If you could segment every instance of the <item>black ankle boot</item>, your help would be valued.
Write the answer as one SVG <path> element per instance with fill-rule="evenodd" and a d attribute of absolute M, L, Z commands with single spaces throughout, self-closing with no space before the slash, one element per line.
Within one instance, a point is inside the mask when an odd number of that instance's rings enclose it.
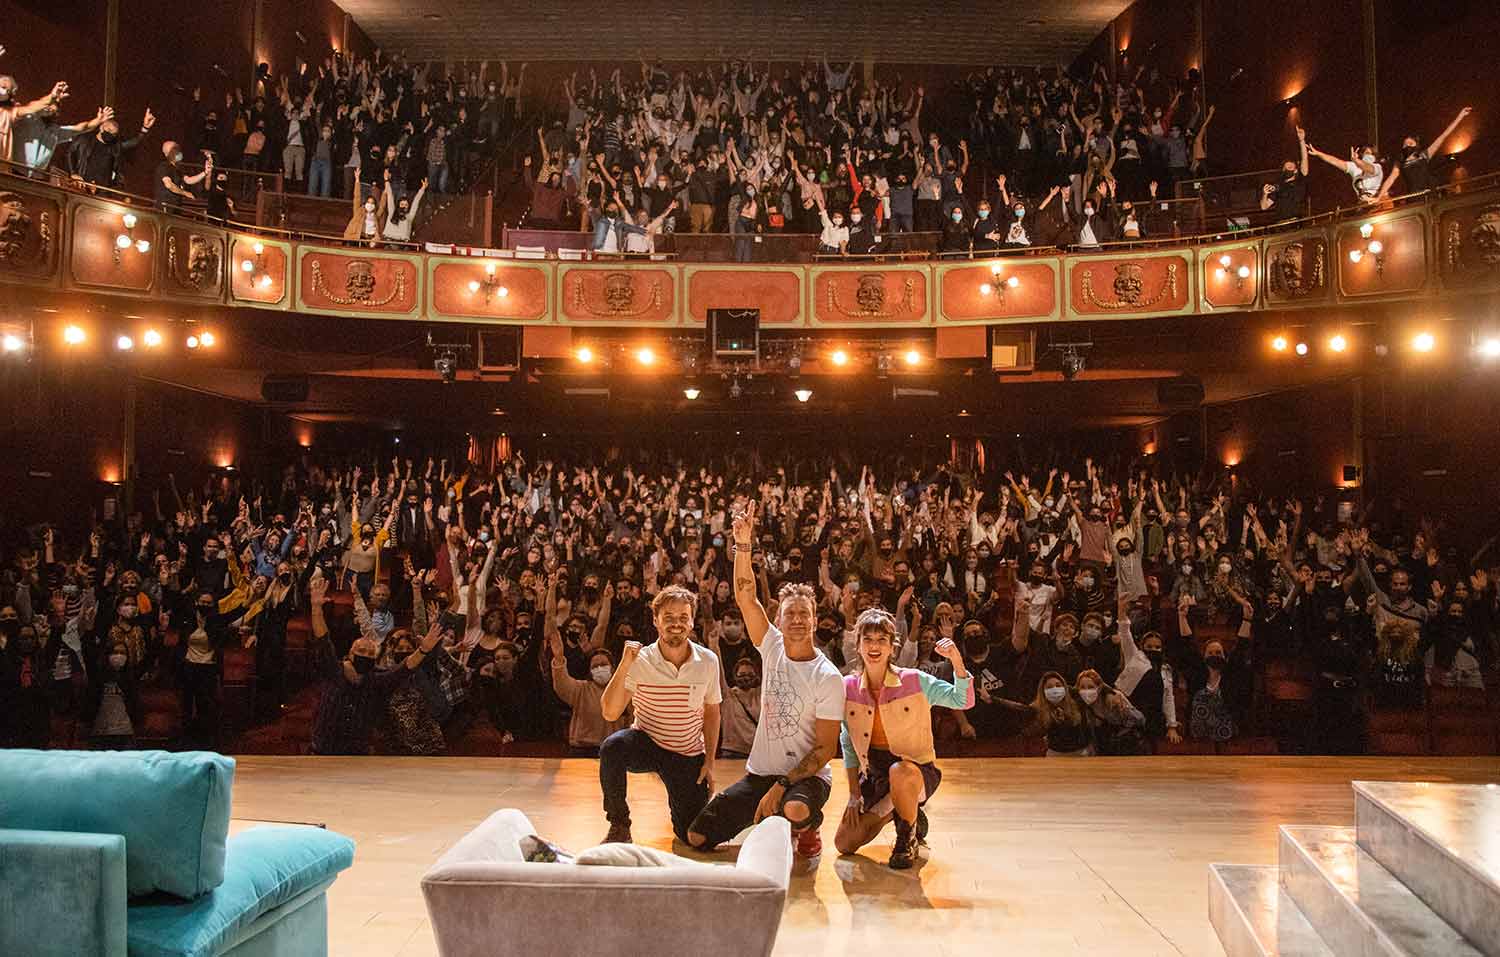
<path fill-rule="evenodd" d="M 898 814 L 895 818 L 896 839 L 888 865 L 891 869 L 902 870 L 912 868 L 917 852 L 917 842 L 914 824 L 903 819 Z"/>

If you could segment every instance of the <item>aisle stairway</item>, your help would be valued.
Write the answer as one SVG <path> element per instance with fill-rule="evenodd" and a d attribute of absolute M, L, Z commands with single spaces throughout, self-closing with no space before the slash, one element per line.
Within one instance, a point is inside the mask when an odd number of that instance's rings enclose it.
<path fill-rule="evenodd" d="M 1500 957 L 1500 786 L 1354 781 L 1355 827 L 1281 826 L 1277 866 L 1210 865 L 1210 918 L 1228 957 L 1451 957 Z"/>

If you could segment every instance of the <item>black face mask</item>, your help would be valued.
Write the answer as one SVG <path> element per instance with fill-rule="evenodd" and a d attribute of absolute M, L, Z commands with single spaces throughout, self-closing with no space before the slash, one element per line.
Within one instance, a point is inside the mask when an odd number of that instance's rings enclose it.
<path fill-rule="evenodd" d="M 277 576 L 277 581 L 284 585 L 290 582 L 291 578 L 291 573 L 282 573 Z"/>
<path fill-rule="evenodd" d="M 1161 651 L 1147 651 L 1145 653 L 1152 666 L 1153 669 L 1160 669 L 1164 662 L 1164 653 Z"/>
<path fill-rule="evenodd" d="M 837 637 L 838 633 L 836 629 L 824 628 L 819 627 L 816 631 L 816 637 L 819 643 L 827 643 L 832 641 Z"/>
<path fill-rule="evenodd" d="M 1205 665 L 1211 669 L 1222 671 L 1226 663 L 1226 659 L 1221 655 L 1213 655 L 1205 657 Z"/>
<path fill-rule="evenodd" d="M 22 655 L 28 655 L 34 653 L 38 648 L 37 640 L 34 636 L 28 635 L 15 638 L 15 647 L 18 653 Z"/>
<path fill-rule="evenodd" d="M 215 610 L 215 606 L 212 604 L 197 604 L 196 606 L 198 613 L 206 617 L 211 616 Z"/>
<path fill-rule="evenodd" d="M 118 138 L 118 134 L 105 131 L 100 134 L 100 140 L 106 144 L 112 144 L 116 142 Z"/>
<path fill-rule="evenodd" d="M 19 633 L 21 624 L 19 619 L 8 619 L 0 622 L 0 635 L 2 635 L 8 640 L 14 640 Z"/>
<path fill-rule="evenodd" d="M 373 670 L 376 662 L 375 658 L 367 656 L 353 656 L 351 660 L 355 671 L 362 676 Z"/>

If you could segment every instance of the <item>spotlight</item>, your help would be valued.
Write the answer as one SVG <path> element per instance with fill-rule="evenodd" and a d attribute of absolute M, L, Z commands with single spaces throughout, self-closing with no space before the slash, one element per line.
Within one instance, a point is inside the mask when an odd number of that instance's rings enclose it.
<path fill-rule="evenodd" d="M 1342 335 L 1336 335 L 1330 338 L 1328 345 L 1331 351 L 1338 353 L 1342 353 L 1346 351 L 1347 347 L 1347 339 Z"/>
<path fill-rule="evenodd" d="M 199 338 L 195 335 L 190 335 L 186 340 L 186 347 L 191 350 L 194 350 L 198 348 L 200 344 Z"/>
<path fill-rule="evenodd" d="M 1368 239 L 1372 236 L 1374 227 L 1372 223 L 1365 223 L 1360 226 L 1360 234 L 1363 239 Z"/>
<path fill-rule="evenodd" d="M 1433 351 L 1436 341 L 1434 336 L 1430 333 L 1426 332 L 1422 332 L 1413 337 L 1412 342 L 1412 347 L 1416 352 L 1427 353 Z"/>
<path fill-rule="evenodd" d="M 202 346 L 207 347 L 213 347 L 216 342 L 216 337 L 211 331 L 205 331 L 199 334 L 199 339 Z"/>
<path fill-rule="evenodd" d="M 142 338 L 143 344 L 150 349 L 159 346 L 162 341 L 162 336 L 156 329 L 149 329 L 144 332 Z"/>
<path fill-rule="evenodd" d="M 1295 347 L 1295 351 L 1298 356 L 1306 356 L 1309 351 L 1309 345 L 1305 342 L 1298 342 Z"/>
<path fill-rule="evenodd" d="M 1075 379 L 1086 367 L 1086 359 L 1084 355 L 1070 347 L 1064 351 L 1061 362 L 1061 371 L 1064 379 L 1070 381 Z"/>
<path fill-rule="evenodd" d="M 1378 240 L 1371 240 L 1368 245 L 1368 250 L 1371 254 L 1380 255 L 1383 251 L 1383 244 Z"/>
<path fill-rule="evenodd" d="M 688 387 L 683 390 L 685 398 L 690 401 L 695 400 L 699 397 L 701 393 L 699 389 L 695 387 Z"/>
<path fill-rule="evenodd" d="M 1500 358 L 1500 337 L 1490 337 L 1483 340 L 1478 347 L 1478 351 L 1481 356 L 1488 359 L 1493 359 Z"/>
<path fill-rule="evenodd" d="M 456 381 L 457 367 L 457 358 L 452 352 L 439 355 L 434 361 L 434 368 L 443 384 L 451 384 Z"/>
<path fill-rule="evenodd" d="M 1358 249 L 1353 249 L 1349 251 L 1348 258 L 1353 263 L 1359 263 L 1363 257 L 1363 251 Z"/>
<path fill-rule="evenodd" d="M 644 366 L 650 366 L 654 364 L 656 360 L 655 352 L 650 347 L 642 347 L 636 351 L 636 358 L 639 363 Z"/>
<path fill-rule="evenodd" d="M 922 354 L 918 351 L 914 349 L 906 352 L 904 356 L 905 363 L 909 366 L 916 366 L 920 364 L 922 360 Z"/>
<path fill-rule="evenodd" d="M 13 353 L 21 351 L 24 346 L 24 340 L 20 337 L 11 333 L 6 333 L 0 341 L 0 347 L 7 353 Z"/>
<path fill-rule="evenodd" d="M 1283 336 L 1278 335 L 1271 340 L 1271 348 L 1277 352 L 1285 352 L 1289 344 L 1287 339 Z"/>
<path fill-rule="evenodd" d="M 575 357 L 581 364 L 588 364 L 593 362 L 595 355 L 592 349 L 585 346 L 576 350 Z"/>
<path fill-rule="evenodd" d="M 800 403 L 804 403 L 808 402 L 812 396 L 812 391 L 809 389 L 798 389 L 794 394 Z"/>
<path fill-rule="evenodd" d="M 134 347 L 134 341 L 130 336 L 122 334 L 118 336 L 115 343 L 116 347 L 119 351 L 131 351 Z"/>
<path fill-rule="evenodd" d="M 846 366 L 849 361 L 849 354 L 845 351 L 841 349 L 833 352 L 830 357 L 831 361 L 834 366 L 841 367 Z"/>

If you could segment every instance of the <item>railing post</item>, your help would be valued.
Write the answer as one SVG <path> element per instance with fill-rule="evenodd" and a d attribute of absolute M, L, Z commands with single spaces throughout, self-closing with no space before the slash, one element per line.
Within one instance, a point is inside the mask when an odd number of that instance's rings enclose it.
<path fill-rule="evenodd" d="M 256 199 L 256 205 L 255 224 L 259 227 L 264 227 L 266 224 L 266 194 L 264 190 L 257 190 Z"/>

